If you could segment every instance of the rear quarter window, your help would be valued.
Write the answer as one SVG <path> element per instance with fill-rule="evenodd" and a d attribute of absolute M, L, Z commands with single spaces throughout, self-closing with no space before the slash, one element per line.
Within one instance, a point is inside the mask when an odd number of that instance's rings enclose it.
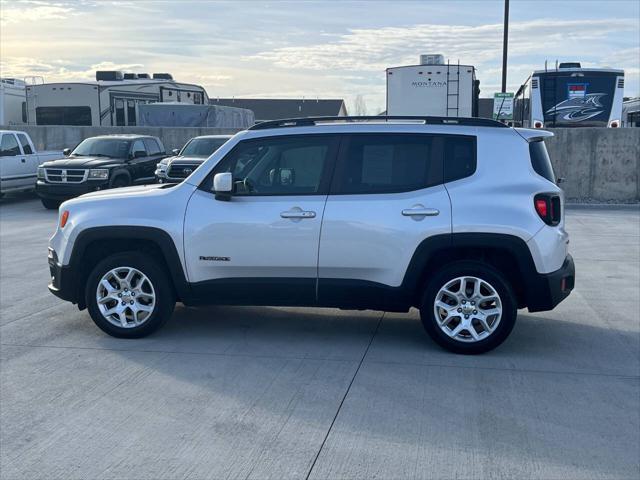
<path fill-rule="evenodd" d="M 534 141 L 529 144 L 529 147 L 531 162 L 534 171 L 554 184 L 556 181 L 555 176 L 549 155 L 543 140 L 538 141 Z"/>
<path fill-rule="evenodd" d="M 450 182 L 468 177 L 474 174 L 477 166 L 476 143 L 476 138 L 469 136 L 459 136 L 451 135 L 445 137 L 444 160 L 444 182 Z"/>

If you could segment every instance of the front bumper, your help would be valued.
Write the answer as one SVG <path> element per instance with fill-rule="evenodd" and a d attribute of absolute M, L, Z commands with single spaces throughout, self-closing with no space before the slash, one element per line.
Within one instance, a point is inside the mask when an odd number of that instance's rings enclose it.
<path fill-rule="evenodd" d="M 538 274 L 536 279 L 527 286 L 527 307 L 530 312 L 546 311 L 551 310 L 566 298 L 570 294 L 574 287 L 575 283 L 575 267 L 573 259 L 571 255 L 567 255 L 562 267 L 556 271 L 548 274 Z"/>
<path fill-rule="evenodd" d="M 58 262 L 57 254 L 53 249 L 49 248 L 48 260 L 51 278 L 48 288 L 51 293 L 64 300 L 71 302 L 75 304 L 80 302 L 78 295 L 78 286 L 76 276 L 71 268 L 60 265 Z"/>
<path fill-rule="evenodd" d="M 91 192 L 108 188 L 108 181 L 98 180 L 91 180 L 76 184 L 66 183 L 47 183 L 39 179 L 36 183 L 36 192 L 39 197 L 47 199 L 60 200 L 65 200 L 79 196 Z"/>

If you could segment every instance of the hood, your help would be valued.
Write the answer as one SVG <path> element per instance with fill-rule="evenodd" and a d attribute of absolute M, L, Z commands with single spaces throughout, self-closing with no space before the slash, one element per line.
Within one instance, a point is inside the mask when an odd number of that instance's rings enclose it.
<path fill-rule="evenodd" d="M 80 199 L 93 198 L 118 197 L 135 195 L 137 196 L 148 193 L 161 188 L 169 188 L 173 185 L 167 184 L 148 184 L 150 185 L 145 185 L 126 187 L 109 189 L 92 192 L 82 195 L 76 198 Z"/>
<path fill-rule="evenodd" d="M 178 156 L 176 157 L 172 157 L 170 158 L 168 163 L 172 165 L 179 165 L 182 163 L 187 163 L 191 165 L 195 163 L 199 164 L 203 162 L 208 158 L 206 157 L 192 157 L 186 156 L 184 157 Z"/>
<path fill-rule="evenodd" d="M 107 157 L 99 157 L 83 156 L 75 157 L 71 156 L 62 159 L 46 162 L 41 166 L 49 168 L 97 168 L 124 164 L 125 160 L 123 159 Z"/>
<path fill-rule="evenodd" d="M 173 157 L 169 162 L 170 165 L 174 165 L 187 164 L 191 165 L 195 164 L 199 165 L 203 163 L 208 158 L 206 157 L 181 156 Z"/>

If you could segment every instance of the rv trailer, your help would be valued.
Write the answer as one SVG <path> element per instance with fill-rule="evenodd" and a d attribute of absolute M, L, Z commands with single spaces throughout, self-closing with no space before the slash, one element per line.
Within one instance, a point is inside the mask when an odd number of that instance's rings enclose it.
<path fill-rule="evenodd" d="M 604 68 L 582 68 L 580 62 L 567 62 L 558 64 L 555 68 L 534 71 L 519 89 L 516 95 L 516 114 L 514 119 L 519 126 L 535 128 L 579 127 L 607 127 L 616 128 L 621 126 L 624 88 L 624 70 Z"/>
<path fill-rule="evenodd" d="M 47 125 L 109 126 L 135 126 L 137 122 L 137 111 L 140 104 L 163 102 L 173 102 L 200 105 L 208 105 L 208 96 L 203 87 L 174 81 L 171 75 L 166 73 L 154 74 L 152 78 L 147 74 L 124 73 L 119 71 L 97 71 L 95 81 L 87 82 L 57 83 L 46 83 L 38 85 L 27 85 L 26 96 L 28 119 L 28 124 Z"/>
<path fill-rule="evenodd" d="M 417 116 L 463 117 L 477 117 L 478 111 L 479 82 L 476 78 L 474 66 L 445 63 L 443 55 L 420 55 L 420 64 L 387 68 L 386 72 L 387 94 L 386 115 Z"/>
<path fill-rule="evenodd" d="M 12 78 L 0 78 L 0 125 L 22 125 L 27 123 L 26 96 L 25 83 L 23 80 Z"/>

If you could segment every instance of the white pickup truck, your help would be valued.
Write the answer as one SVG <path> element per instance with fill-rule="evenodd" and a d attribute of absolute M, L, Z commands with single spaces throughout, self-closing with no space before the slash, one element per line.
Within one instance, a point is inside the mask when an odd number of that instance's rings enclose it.
<path fill-rule="evenodd" d="M 36 152 L 34 145 L 30 137 L 26 132 L 20 131 L 0 130 L 0 197 L 8 192 L 34 189 L 36 184 L 37 169 L 39 165 L 47 161 L 64 157 L 62 151 L 54 151 Z"/>

